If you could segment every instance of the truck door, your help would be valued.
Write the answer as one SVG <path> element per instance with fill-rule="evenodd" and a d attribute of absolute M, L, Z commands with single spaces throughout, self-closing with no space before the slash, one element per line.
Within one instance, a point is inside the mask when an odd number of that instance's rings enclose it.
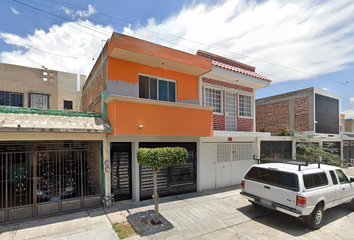
<path fill-rule="evenodd" d="M 341 189 L 341 199 L 339 204 L 342 203 L 343 203 L 353 198 L 352 193 L 353 195 L 353 187 L 349 180 L 342 170 L 338 169 L 335 170 L 335 171 L 338 177 L 340 183 Z"/>
<path fill-rule="evenodd" d="M 334 171 L 332 170 L 330 171 L 329 172 L 332 180 L 334 192 L 334 196 L 332 200 L 333 200 L 332 202 L 328 202 L 327 205 L 328 208 L 341 204 L 341 200 L 342 188 L 338 181 L 337 177 Z"/>

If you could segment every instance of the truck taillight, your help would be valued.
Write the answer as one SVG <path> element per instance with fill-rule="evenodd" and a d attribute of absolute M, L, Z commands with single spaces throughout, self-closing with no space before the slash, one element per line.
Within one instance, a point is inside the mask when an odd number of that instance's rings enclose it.
<path fill-rule="evenodd" d="M 300 207 L 306 207 L 306 198 L 304 197 L 297 196 L 297 198 L 296 205 Z"/>
<path fill-rule="evenodd" d="M 244 189 L 245 182 L 242 180 L 241 183 L 241 188 Z"/>

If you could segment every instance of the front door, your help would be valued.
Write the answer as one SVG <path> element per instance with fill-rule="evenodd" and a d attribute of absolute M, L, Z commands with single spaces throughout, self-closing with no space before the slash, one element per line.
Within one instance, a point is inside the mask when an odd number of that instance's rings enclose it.
<path fill-rule="evenodd" d="M 130 199 L 132 198 L 131 169 L 131 143 L 111 143 L 111 167 L 112 171 L 111 182 L 111 193 L 114 194 L 114 198 L 117 202 L 117 200 Z"/>

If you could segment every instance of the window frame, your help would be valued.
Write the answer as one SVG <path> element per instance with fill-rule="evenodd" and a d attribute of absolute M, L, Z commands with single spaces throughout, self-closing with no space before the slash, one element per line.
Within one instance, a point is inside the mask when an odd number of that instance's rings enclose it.
<path fill-rule="evenodd" d="M 206 89 L 208 89 L 216 91 L 220 91 L 220 112 L 215 112 L 216 108 L 213 106 L 210 107 L 214 107 L 213 114 L 218 115 L 224 115 L 223 106 L 224 108 L 224 101 L 223 97 L 224 95 L 224 91 L 223 89 L 207 86 L 204 85 L 204 106 L 208 106 L 206 104 Z"/>
<path fill-rule="evenodd" d="M 253 110 L 254 106 L 253 99 L 253 95 L 241 93 L 236 94 L 238 95 L 237 100 L 238 98 L 238 105 L 237 103 L 238 111 L 238 117 L 241 118 L 253 118 L 254 114 Z M 240 107 L 241 102 L 240 100 L 241 96 L 245 96 L 250 97 L 250 116 L 245 116 L 241 115 L 241 105 Z"/>
<path fill-rule="evenodd" d="M 24 93 L 17 92 L 1 91 L 0 92 L 7 94 L 10 94 L 9 99 L 10 97 L 10 103 L 11 101 L 11 95 L 17 95 L 22 97 L 22 106 L 5 105 L 1 105 L 0 103 L 0 106 L 4 106 L 15 107 L 24 107 L 24 101 L 25 103 L 24 99 L 25 99 Z"/>
<path fill-rule="evenodd" d="M 50 104 L 49 106 L 50 99 L 49 101 L 50 95 L 48 94 L 42 93 L 30 92 L 28 98 L 29 96 L 29 108 L 44 109 L 50 109 Z M 32 95 L 38 95 L 47 96 L 47 108 L 40 108 L 32 107 L 32 103 L 31 98 Z"/>
<path fill-rule="evenodd" d="M 138 75 L 138 98 L 145 99 L 153 100 L 158 101 L 163 101 L 165 100 L 159 100 L 159 81 L 173 82 L 175 85 L 175 98 L 173 102 L 177 102 L 177 81 L 172 79 L 167 79 L 167 78 L 150 75 L 144 74 L 139 73 Z M 148 94 L 149 92 L 149 98 L 142 98 L 139 96 L 140 94 L 140 76 L 147 77 L 149 78 L 149 89 Z M 150 78 L 155 78 L 157 81 L 157 90 L 156 88 L 157 99 L 150 99 Z M 167 102 L 169 102 L 170 101 L 165 101 Z"/>
<path fill-rule="evenodd" d="M 71 100 L 63 100 L 63 109 L 66 110 L 73 110 L 73 101 Z M 69 109 L 65 108 L 65 102 L 71 102 L 71 109 Z"/>

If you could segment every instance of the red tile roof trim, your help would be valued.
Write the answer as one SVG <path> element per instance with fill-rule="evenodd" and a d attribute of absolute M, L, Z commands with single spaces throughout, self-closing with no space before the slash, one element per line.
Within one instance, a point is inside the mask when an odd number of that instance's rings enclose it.
<path fill-rule="evenodd" d="M 263 80 L 270 82 L 271 82 L 271 80 L 255 72 L 254 72 L 237 67 L 236 67 L 223 63 L 213 60 L 212 61 L 212 65 L 228 70 L 239 73 L 246 75 Z"/>
<path fill-rule="evenodd" d="M 216 55 L 205 51 L 199 50 L 198 50 L 196 54 L 196 55 L 204 57 L 209 59 L 212 61 L 212 65 L 219 67 L 235 72 L 247 75 L 256 78 L 270 82 L 271 82 L 271 80 L 255 72 L 255 67 L 238 62 L 233 60 Z"/>
<path fill-rule="evenodd" d="M 200 56 L 223 63 L 236 67 L 250 71 L 255 72 L 255 67 L 233 60 L 216 55 L 202 50 L 198 50 L 196 55 Z"/>

